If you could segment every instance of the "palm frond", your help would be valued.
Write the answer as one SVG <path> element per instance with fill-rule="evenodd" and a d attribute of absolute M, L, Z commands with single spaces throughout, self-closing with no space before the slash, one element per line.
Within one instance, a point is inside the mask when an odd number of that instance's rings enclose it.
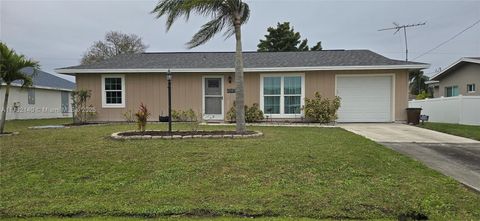
<path fill-rule="evenodd" d="M 212 18 L 212 20 L 203 25 L 187 44 L 188 48 L 193 48 L 203 44 L 212 38 L 218 33 L 224 31 L 225 38 L 231 37 L 235 32 L 235 20 L 240 20 L 240 24 L 244 24 L 249 20 L 250 14 L 249 6 L 241 0 L 160 0 L 151 13 L 156 14 L 156 18 L 166 17 L 166 26 L 167 32 L 171 28 L 175 21 L 182 17 L 187 21 L 190 17 L 191 13 Z"/>
<path fill-rule="evenodd" d="M 219 17 L 215 19 L 210 21 L 203 25 L 202 25 L 201 29 L 197 32 L 187 44 L 187 45 L 189 49 L 196 47 L 203 44 L 215 36 L 218 32 L 222 31 L 222 30 L 227 22 L 225 17 Z"/>
<path fill-rule="evenodd" d="M 37 74 L 36 70 L 40 68 L 38 62 L 31 59 L 24 58 L 25 56 L 17 54 L 13 49 L 9 49 L 4 43 L 0 43 L 0 67 L 1 65 L 0 74 L 1 80 L 7 84 L 9 84 L 14 81 L 19 80 L 23 82 L 21 86 L 28 86 L 32 85 L 32 78 Z M 33 68 L 33 72 L 31 75 L 25 74 L 21 70 L 25 68 Z"/>
<path fill-rule="evenodd" d="M 183 17 L 187 20 L 189 19 L 191 13 L 193 12 L 197 14 L 206 16 L 210 16 L 214 15 L 215 11 L 221 6 L 222 0 L 161 0 L 157 5 L 152 11 L 151 13 L 156 14 L 156 18 L 166 16 L 166 26 L 167 32 L 177 19 Z"/>

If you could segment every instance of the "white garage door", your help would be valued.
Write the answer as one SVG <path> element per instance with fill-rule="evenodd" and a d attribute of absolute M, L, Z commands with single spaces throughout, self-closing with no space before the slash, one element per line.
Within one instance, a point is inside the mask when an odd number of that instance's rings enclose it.
<path fill-rule="evenodd" d="M 392 76 L 345 76 L 337 75 L 337 95 L 341 97 L 341 106 L 338 112 L 338 122 L 392 122 Z"/>

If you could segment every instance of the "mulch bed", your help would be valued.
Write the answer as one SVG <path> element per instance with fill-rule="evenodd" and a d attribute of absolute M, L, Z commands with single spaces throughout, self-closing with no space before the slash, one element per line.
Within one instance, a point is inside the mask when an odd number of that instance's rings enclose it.
<path fill-rule="evenodd" d="M 17 135 L 20 133 L 18 132 L 3 132 L 5 133 L 0 133 L 0 137 L 5 137 L 10 136 Z"/>
<path fill-rule="evenodd" d="M 107 124 L 105 123 L 92 122 L 89 122 L 85 123 L 72 123 L 62 124 L 67 127 L 83 126 L 87 126 L 102 125 Z"/>
<path fill-rule="evenodd" d="M 257 133 L 253 131 L 247 131 L 243 133 L 238 133 L 235 131 L 174 131 L 170 132 L 166 131 L 148 131 L 142 132 L 136 131 L 134 132 L 126 132 L 120 133 L 117 135 L 124 136 L 142 136 L 146 135 L 153 136 L 172 136 L 176 135 L 180 136 L 197 135 L 203 135 L 201 136 L 208 135 L 249 135 Z"/>
<path fill-rule="evenodd" d="M 128 131 L 113 133 L 110 138 L 117 140 L 146 139 L 178 139 L 201 138 L 213 138 L 217 139 L 222 138 L 251 138 L 263 136 L 263 133 L 258 131 L 247 131 L 243 133 L 238 133 L 235 131 L 202 131 L 204 130 L 196 131 L 172 131 L 172 132 L 156 130 L 152 130 L 143 132 L 137 131 Z"/>

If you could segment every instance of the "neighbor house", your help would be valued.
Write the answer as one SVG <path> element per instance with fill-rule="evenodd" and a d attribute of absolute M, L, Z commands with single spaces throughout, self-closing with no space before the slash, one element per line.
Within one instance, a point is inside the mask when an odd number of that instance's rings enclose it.
<path fill-rule="evenodd" d="M 408 102 L 408 71 L 428 68 L 428 64 L 390 59 L 368 50 L 325 50 L 312 52 L 244 52 L 245 72 L 245 105 L 259 104 L 266 117 L 273 120 L 298 120 L 302 118 L 302 108 L 305 97 L 313 97 L 316 91 L 326 98 L 333 98 L 336 94 L 342 98 L 338 122 L 382 122 L 405 121 Z M 167 86 L 166 73 L 169 69 L 172 73 L 173 109 L 178 110 L 192 109 L 201 115 L 204 121 L 224 121 L 228 110 L 232 107 L 235 99 L 234 53 L 226 52 L 174 52 L 170 53 L 146 53 L 130 55 L 120 55 L 98 63 L 57 69 L 58 73 L 76 76 L 77 89 L 85 89 L 93 91 L 90 102 L 96 110 L 96 121 L 124 121 L 122 114 L 128 111 L 136 111 L 141 103 L 145 103 L 152 113 L 150 120 L 158 120 L 158 116 L 167 114 Z"/>
<path fill-rule="evenodd" d="M 33 78 L 33 85 L 29 87 L 21 87 L 22 82 L 18 81 L 13 82 L 10 91 L 7 109 L 6 120 L 20 119 L 30 119 L 53 118 L 71 117 L 71 104 L 70 100 L 71 92 L 75 87 L 75 83 L 53 75 L 43 71 L 37 70 Z M 3 82 L 0 87 L 0 97 L 1 105 L 3 105 L 5 94 L 5 85 Z M 33 74 L 33 68 L 26 68 L 21 70 L 24 74 L 31 75 Z"/>
<path fill-rule="evenodd" d="M 429 88 L 432 93 L 434 98 L 441 97 L 450 97 L 462 95 L 463 96 L 480 96 L 480 90 L 477 90 L 477 86 L 480 86 L 480 57 L 465 57 L 462 58 L 445 69 L 432 77 L 429 81 L 425 82 L 429 85 Z"/>

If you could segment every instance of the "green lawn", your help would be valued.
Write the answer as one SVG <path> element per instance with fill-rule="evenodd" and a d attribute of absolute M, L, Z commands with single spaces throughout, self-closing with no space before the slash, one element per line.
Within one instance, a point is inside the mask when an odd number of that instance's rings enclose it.
<path fill-rule="evenodd" d="M 478 140 L 480 141 L 480 126 L 464 125 L 456 124 L 440 123 L 436 123 L 428 122 L 423 125 L 421 123 L 419 126 L 424 128 L 441 132 L 450 134 L 464 137 L 473 139 Z"/>
<path fill-rule="evenodd" d="M 232 217 L 259 217 L 265 220 L 295 220 L 299 218 L 336 219 L 396 219 L 403 214 L 421 213 L 435 220 L 480 220 L 480 194 L 471 191 L 457 182 L 430 169 L 417 162 L 366 139 L 338 128 L 295 128 L 263 127 L 253 128 L 264 132 L 264 138 L 235 140 L 231 139 L 219 140 L 212 139 L 119 141 L 109 140 L 109 135 L 114 132 L 134 129 L 135 125 L 123 125 L 93 126 L 64 129 L 28 130 L 28 126 L 58 123 L 63 120 L 7 121 L 7 130 L 21 131 L 19 135 L 0 138 L 1 163 L 0 184 L 0 217 L 81 217 L 168 218 L 180 216 L 181 220 L 193 217 L 225 217 L 218 220 L 228 220 Z M 163 130 L 165 125 L 155 124 L 148 127 Z M 187 125 L 175 125 L 175 129 L 185 129 Z M 221 127 L 206 127 L 211 130 Z"/>

